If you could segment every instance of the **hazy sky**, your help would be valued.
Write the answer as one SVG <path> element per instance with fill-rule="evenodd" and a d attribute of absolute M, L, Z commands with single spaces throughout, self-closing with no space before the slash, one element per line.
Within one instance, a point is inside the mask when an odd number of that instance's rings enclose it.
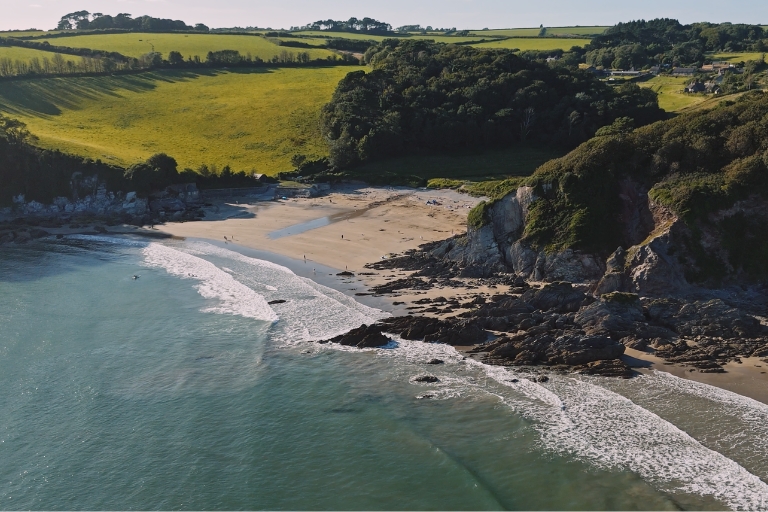
<path fill-rule="evenodd" d="M 146 14 L 157 17 L 180 19 L 190 24 L 201 22 L 213 27 L 250 26 L 281 28 L 304 24 L 320 19 L 344 19 L 367 16 L 396 25 L 410 24 L 479 29 L 484 27 L 505 28 L 538 26 L 607 25 L 639 18 L 672 17 L 686 23 L 697 21 L 725 21 L 768 24 L 768 1 L 762 0 L 534 0 L 378 0 L 374 2 L 359 0 L 64 0 L 0 0 L 0 30 L 33 28 L 52 29 L 63 14 L 79 10 L 109 14 L 127 12 L 135 16 Z"/>

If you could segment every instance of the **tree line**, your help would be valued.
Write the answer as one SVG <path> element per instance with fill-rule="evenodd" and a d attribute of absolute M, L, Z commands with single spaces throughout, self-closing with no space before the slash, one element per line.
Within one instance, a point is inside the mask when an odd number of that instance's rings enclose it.
<path fill-rule="evenodd" d="M 209 28 L 205 24 L 198 23 L 193 27 L 180 20 L 162 19 L 149 16 L 141 16 L 134 19 L 130 13 L 120 13 L 114 16 L 97 13 L 91 13 L 85 10 L 81 10 L 67 14 L 61 17 L 56 29 L 65 31 L 76 30 L 119 29 L 146 31 L 184 31 L 193 30 L 201 32 L 208 32 Z"/>
<path fill-rule="evenodd" d="M 125 168 L 64 153 L 60 151 L 42 149 L 35 146 L 36 139 L 28 130 L 24 123 L 0 114 L 0 206 L 12 206 L 14 197 L 22 193 L 27 201 L 34 200 L 48 205 L 57 197 L 73 197 L 73 180 L 77 176 L 97 176 L 100 183 L 104 183 L 109 191 L 135 191 L 142 197 L 173 184 L 184 183 L 195 183 L 202 189 L 257 186 L 259 184 L 252 171 L 235 172 L 228 166 L 219 169 L 214 166 L 202 166 L 196 171 L 189 169 L 179 170 L 175 159 L 165 154 L 156 154 L 144 162 Z"/>
<path fill-rule="evenodd" d="M 339 83 L 330 102 L 321 111 L 322 130 L 329 143 L 330 163 L 338 169 L 352 166 L 366 161 L 422 152 L 441 152 L 461 150 L 480 150 L 517 144 L 557 144 L 572 148 L 589 138 L 600 128 L 621 117 L 630 118 L 639 126 L 664 118 L 665 114 L 658 106 L 656 94 L 635 84 L 614 88 L 596 79 L 591 73 L 524 59 L 507 50 L 491 50 L 435 43 L 431 41 L 387 39 L 365 52 L 365 61 L 373 70 L 351 72 Z"/>
<path fill-rule="evenodd" d="M 330 19 L 326 20 L 320 20 L 306 25 L 299 28 L 303 30 L 329 31 L 332 32 L 347 32 L 377 35 L 390 35 L 394 32 L 390 24 L 366 17 L 361 19 L 353 17 L 345 21 L 334 20 Z"/>

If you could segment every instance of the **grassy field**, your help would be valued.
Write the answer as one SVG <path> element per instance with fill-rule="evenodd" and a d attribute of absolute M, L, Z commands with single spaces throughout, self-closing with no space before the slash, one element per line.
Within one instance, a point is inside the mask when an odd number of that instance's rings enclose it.
<path fill-rule="evenodd" d="M 404 157 L 374 162 L 355 169 L 354 173 L 363 176 L 380 176 L 391 174 L 404 176 L 413 175 L 426 179 L 441 178 L 477 181 L 529 175 L 539 166 L 550 159 L 563 155 L 550 149 L 538 148 L 516 147 L 508 149 L 493 151 L 480 154 L 430 155 Z"/>
<path fill-rule="evenodd" d="M 293 52 L 308 51 L 312 59 L 325 58 L 334 54 L 328 50 L 316 49 L 283 48 L 259 36 L 219 34 L 179 34 L 157 33 L 126 33 L 124 34 L 99 34 L 54 38 L 47 41 L 52 45 L 58 45 L 76 48 L 86 48 L 116 52 L 133 57 L 139 57 L 152 51 L 161 52 L 165 58 L 172 51 L 179 51 L 185 58 L 197 55 L 204 59 L 209 51 L 230 50 L 237 50 L 244 55 L 249 53 L 254 57 L 259 57 L 265 60 L 270 59 L 284 50 Z"/>
<path fill-rule="evenodd" d="M 766 56 L 766 53 L 751 53 L 748 52 L 744 53 L 726 53 L 708 54 L 707 57 L 713 60 L 720 61 L 725 61 L 734 63 L 745 62 L 752 60 L 765 60 Z"/>
<path fill-rule="evenodd" d="M 10 47 L 0 46 L 0 59 L 5 58 L 9 58 L 13 60 L 18 60 L 27 62 L 36 57 L 41 60 L 44 56 L 50 60 L 55 53 L 46 51 L 17 47 Z M 65 59 L 72 60 L 79 60 L 79 57 L 68 55 L 64 55 Z"/>
<path fill-rule="evenodd" d="M 658 93 L 659 106 L 666 111 L 671 112 L 677 112 L 702 102 L 708 97 L 700 94 L 687 94 L 683 92 L 684 87 L 693 80 L 689 77 L 657 76 L 647 81 L 638 83 L 642 87 L 648 87 Z"/>
<path fill-rule="evenodd" d="M 40 30 L 42 31 L 0 31 L 0 37 L 17 37 L 36 36 L 45 34 L 47 32 Z"/>
<path fill-rule="evenodd" d="M 138 75 L 26 80 L 0 83 L 0 110 L 27 123 L 30 130 L 40 138 L 39 145 L 124 165 L 141 161 L 155 153 L 165 152 L 176 158 L 181 167 L 196 168 L 202 164 L 229 165 L 236 170 L 252 170 L 271 174 L 290 169 L 290 156 L 299 153 L 315 158 L 327 155 L 326 146 L 319 135 L 317 117 L 320 106 L 327 102 L 340 78 L 357 68 L 347 66 L 331 68 L 295 68 L 268 70 L 240 70 L 231 72 L 203 71 L 199 72 L 175 71 L 144 73 Z"/>
<path fill-rule="evenodd" d="M 572 35 L 581 36 L 591 36 L 598 35 L 605 31 L 609 27 L 605 26 L 585 26 L 581 27 L 547 27 L 547 35 L 564 36 Z M 483 36 L 526 37 L 538 36 L 540 28 L 517 28 L 513 29 L 474 30 L 469 33 L 473 36 Z"/>
<path fill-rule="evenodd" d="M 469 36 L 470 37 L 435 35 L 422 35 L 382 36 L 352 33 L 317 31 L 300 31 L 295 33 L 296 35 L 317 37 L 326 38 L 337 38 L 359 40 L 372 40 L 379 41 L 392 38 L 411 39 L 419 39 L 434 40 L 437 42 L 452 43 L 478 41 L 483 39 L 483 37 Z"/>
<path fill-rule="evenodd" d="M 574 46 L 584 46 L 591 41 L 588 39 L 566 38 L 513 38 L 502 40 L 483 43 L 472 45 L 477 48 L 497 48 L 512 49 L 516 48 L 522 51 L 529 50 L 539 50 L 543 51 L 560 49 L 567 50 Z"/>

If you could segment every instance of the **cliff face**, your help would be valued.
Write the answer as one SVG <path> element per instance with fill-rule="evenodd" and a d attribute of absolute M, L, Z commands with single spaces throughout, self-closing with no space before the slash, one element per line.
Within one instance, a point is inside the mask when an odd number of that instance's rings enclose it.
<path fill-rule="evenodd" d="M 532 187 L 522 187 L 487 206 L 484 226 L 469 228 L 466 237 L 449 240 L 431 250 L 433 256 L 446 259 L 461 267 L 463 275 L 482 277 L 498 272 L 513 273 L 527 280 L 552 282 L 563 281 L 587 284 L 597 296 L 613 292 L 628 292 L 647 297 L 664 297 L 688 293 L 695 285 L 706 284 L 711 287 L 724 283 L 744 283 L 750 280 L 743 271 L 732 264 L 734 248 L 727 248 L 727 222 L 734 219 L 748 223 L 761 223 L 760 219 L 768 219 L 768 204 L 757 196 L 737 203 L 731 208 L 714 212 L 707 220 L 690 227 L 669 209 L 654 202 L 649 196 L 647 190 L 629 180 L 620 183 L 619 192 L 622 207 L 619 222 L 623 243 L 609 256 L 569 249 L 554 253 L 535 249 L 523 238 L 529 207 L 537 198 Z M 708 273 L 715 275 L 716 279 L 708 278 Z"/>

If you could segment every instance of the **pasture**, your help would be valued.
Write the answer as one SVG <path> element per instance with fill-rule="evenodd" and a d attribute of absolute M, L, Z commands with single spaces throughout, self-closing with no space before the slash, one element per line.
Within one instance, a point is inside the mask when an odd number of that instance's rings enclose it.
<path fill-rule="evenodd" d="M 221 72 L 212 70 L 147 72 L 135 75 L 25 80 L 0 83 L 0 111 L 26 122 L 31 132 L 39 137 L 39 145 L 117 164 L 128 165 L 144 160 L 155 153 L 164 152 L 176 158 L 181 168 L 198 168 L 201 164 L 223 166 L 271 174 L 291 169 L 290 157 L 298 152 L 314 159 L 327 155 L 327 148 L 319 133 L 317 118 L 320 107 L 329 100 L 339 80 L 356 67 L 345 66 L 321 68 L 247 69 Z"/>
<path fill-rule="evenodd" d="M 55 52 L 50 52 L 41 50 L 31 49 L 20 47 L 14 47 L 0 46 L 0 59 L 10 59 L 13 61 L 17 61 L 28 62 L 37 57 L 41 62 L 43 58 L 48 58 L 49 60 L 54 56 Z M 64 55 L 65 59 L 72 60 L 79 60 L 79 57 L 75 57 L 70 55 Z"/>
<path fill-rule="evenodd" d="M 486 42 L 472 45 L 477 48 L 510 49 L 518 49 L 522 51 L 531 50 L 547 51 L 548 50 L 568 50 L 574 46 L 584 46 L 591 41 L 588 39 L 566 38 L 512 38 L 503 40 Z"/>
<path fill-rule="evenodd" d="M 54 38 L 47 40 L 51 45 L 55 45 L 117 52 L 130 57 L 139 57 L 153 51 L 161 53 L 166 59 L 170 51 L 178 51 L 186 58 L 198 55 L 203 61 L 209 51 L 236 50 L 245 55 L 250 54 L 254 57 L 259 57 L 264 60 L 270 59 L 284 50 L 296 53 L 306 51 L 310 54 L 310 59 L 325 58 L 336 54 L 325 49 L 305 49 L 281 47 L 260 36 L 221 34 L 126 33 L 122 34 L 96 34 Z"/>
<path fill-rule="evenodd" d="M 457 36 L 410 34 L 408 35 L 383 36 L 353 33 L 341 32 L 313 31 L 298 31 L 293 34 L 301 36 L 307 36 L 315 38 L 334 38 L 358 40 L 369 40 L 380 41 L 386 39 L 415 39 L 432 40 L 443 43 L 453 43 L 479 41 L 484 38 L 481 36 Z"/>
<path fill-rule="evenodd" d="M 548 36 L 593 36 L 601 34 L 609 27 L 605 26 L 582 26 L 580 27 L 546 27 Z M 541 28 L 515 28 L 511 29 L 473 30 L 469 35 L 476 36 L 531 37 L 537 37 Z"/>
<path fill-rule="evenodd" d="M 752 60 L 766 60 L 766 53 L 752 52 L 744 52 L 742 53 L 723 53 L 707 54 L 707 57 L 715 61 L 727 61 L 735 64 Z"/>
<path fill-rule="evenodd" d="M 692 78 L 686 77 L 658 76 L 644 82 L 639 82 L 638 85 L 649 88 L 657 92 L 658 96 L 659 106 L 666 111 L 671 112 L 677 112 L 703 102 L 707 99 L 707 96 L 700 94 L 689 94 L 682 92 L 686 85 L 691 82 Z"/>

